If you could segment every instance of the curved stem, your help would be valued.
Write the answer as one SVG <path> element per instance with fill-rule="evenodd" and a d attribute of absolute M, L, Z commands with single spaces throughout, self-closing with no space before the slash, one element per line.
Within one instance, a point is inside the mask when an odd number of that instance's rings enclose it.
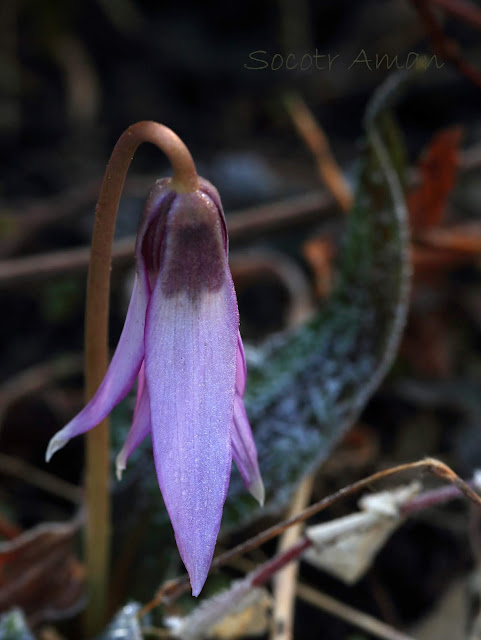
<path fill-rule="evenodd" d="M 165 126 L 148 120 L 132 125 L 122 134 L 114 148 L 105 173 L 97 206 L 92 240 L 87 289 L 85 344 L 85 381 L 87 402 L 94 395 L 106 372 L 108 359 L 108 322 L 112 247 L 117 213 L 125 178 L 135 151 L 144 142 L 149 142 L 159 147 L 167 156 L 173 167 L 172 189 L 179 192 L 195 191 L 198 187 L 198 179 L 194 163 L 187 148 L 177 135 Z M 99 632 L 105 623 L 110 552 L 109 456 L 109 435 L 108 420 L 87 433 L 86 466 L 86 496 L 88 516 L 86 540 L 87 587 L 89 600 L 86 615 L 86 637 L 91 637 Z"/>

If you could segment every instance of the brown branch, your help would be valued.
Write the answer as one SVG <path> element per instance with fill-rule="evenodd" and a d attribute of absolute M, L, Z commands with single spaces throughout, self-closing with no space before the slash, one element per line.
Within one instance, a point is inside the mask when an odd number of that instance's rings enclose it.
<path fill-rule="evenodd" d="M 436 54 L 452 63 L 463 75 L 469 79 L 481 89 L 481 73 L 472 65 L 463 59 L 459 52 L 459 48 L 456 42 L 447 38 L 440 26 L 434 13 L 431 7 L 426 0 L 410 0 L 418 13 L 430 40 L 432 49 Z"/>
<path fill-rule="evenodd" d="M 227 216 L 227 222 L 230 240 L 239 240 L 251 235 L 317 219 L 322 214 L 326 215 L 332 211 L 334 204 L 332 198 L 326 193 L 319 190 L 304 195 L 293 197 L 272 204 L 253 207 Z M 7 260 L 0 261 L 0 286 L 10 286 L 25 282 L 31 283 L 59 273 L 63 275 L 86 271 L 90 256 L 90 247 L 79 247 L 72 249 Z M 133 263 L 134 257 L 135 236 L 131 236 L 114 242 L 112 257 L 115 265 Z"/>
<path fill-rule="evenodd" d="M 40 254 L 26 257 L 0 261 L 0 285 L 7 286 L 14 286 L 24 282 L 30 283 L 43 280 L 56 274 L 68 275 L 87 270 L 90 257 L 90 246 L 84 246 L 77 248 Z M 114 243 L 113 256 L 116 265 L 123 263 L 132 263 L 136 238 L 130 237 Z"/>
<path fill-rule="evenodd" d="M 231 243 L 247 238 L 252 235 L 284 228 L 316 220 L 322 215 L 326 216 L 334 212 L 335 201 L 329 193 L 319 190 L 298 196 L 294 196 L 271 204 L 257 206 L 229 214 L 227 220 Z M 69 275 L 87 270 L 89 258 L 89 246 L 77 248 L 6 260 L 0 260 L 0 288 L 43 280 L 55 274 Z M 134 257 L 135 236 L 131 236 L 115 241 L 112 254 L 114 266 L 133 263 Z M 469 172 L 477 170 L 481 167 L 481 147 L 479 145 L 461 153 L 459 167 L 461 172 Z M 129 181 L 129 193 L 141 194 L 153 180 L 142 178 L 134 178 Z M 412 171 L 412 184 L 417 182 L 416 172 Z M 47 204 L 37 206 L 41 208 L 49 208 Z M 27 216 L 30 220 L 30 214 L 21 214 Z"/>
<path fill-rule="evenodd" d="M 2 424 L 3 418 L 9 406 L 23 397 L 40 391 L 56 380 L 69 376 L 81 370 L 83 361 L 80 356 L 72 355 L 57 358 L 53 360 L 32 366 L 10 377 L 7 382 L 0 386 L 0 429 Z"/>
<path fill-rule="evenodd" d="M 62 192 L 41 202 L 27 206 L 21 211 L 12 211 L 4 205 L 6 212 L 1 214 L 0 220 L 5 223 L 10 229 L 0 241 L 0 253 L 4 258 L 13 255 L 22 244 L 26 242 L 42 228 L 55 222 L 68 219 L 95 202 L 100 186 L 100 182 L 96 180 L 69 188 Z"/>
<path fill-rule="evenodd" d="M 60 497 L 71 502 L 80 503 L 83 497 L 83 491 L 82 489 L 36 467 L 25 462 L 19 458 L 10 456 L 0 453 L 0 473 L 14 477 L 56 496 Z"/>
<path fill-rule="evenodd" d="M 481 13 L 480 8 L 465 0 L 430 0 L 431 4 L 438 6 L 454 17 L 459 19 L 474 27 L 481 28 Z"/>

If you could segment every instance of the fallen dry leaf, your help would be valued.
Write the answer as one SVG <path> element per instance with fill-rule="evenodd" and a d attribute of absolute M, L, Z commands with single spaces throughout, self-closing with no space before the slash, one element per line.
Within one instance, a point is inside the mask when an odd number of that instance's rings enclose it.
<path fill-rule="evenodd" d="M 420 492 L 420 483 L 414 482 L 392 490 L 364 495 L 359 502 L 360 511 L 331 521 L 306 528 L 306 536 L 312 542 L 312 546 L 305 553 L 302 559 L 349 584 L 354 584 L 368 571 L 377 554 L 394 532 L 405 520 L 400 510 L 401 506 Z"/>
<path fill-rule="evenodd" d="M 421 180 L 420 185 L 408 194 L 407 201 L 413 235 L 440 224 L 446 207 L 446 203 L 454 185 L 458 166 L 458 157 L 462 131 L 460 127 L 454 127 L 437 132 L 422 155 L 417 165 Z"/>
<path fill-rule="evenodd" d="M 73 550 L 76 535 L 82 523 L 82 516 L 78 516 L 66 523 L 45 523 L 37 526 L 10 541 L 0 544 L 0 611 L 5 611 L 15 606 L 22 608 L 25 612 L 30 624 L 34 626 L 41 622 L 58 619 L 70 615 L 84 605 L 84 569 L 76 558 Z"/>
<path fill-rule="evenodd" d="M 214 640 L 236 640 L 249 636 L 263 635 L 267 632 L 270 620 L 270 612 L 272 605 L 272 599 L 266 589 L 252 586 L 249 577 L 234 582 L 229 588 L 203 602 L 192 612 L 183 618 L 175 617 L 167 617 L 165 621 L 173 636 L 182 640 L 200 640 L 206 638 L 210 638 Z"/>

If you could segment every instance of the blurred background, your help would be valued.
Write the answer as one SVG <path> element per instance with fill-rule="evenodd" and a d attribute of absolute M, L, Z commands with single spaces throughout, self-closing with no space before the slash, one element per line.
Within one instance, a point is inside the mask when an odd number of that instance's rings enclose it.
<path fill-rule="evenodd" d="M 453 158 L 445 194 L 428 226 L 457 225 L 447 250 L 431 255 L 417 253 L 412 313 L 395 371 L 347 438 L 331 456 L 312 493 L 318 497 L 383 465 L 439 454 L 467 478 L 481 461 L 481 401 L 479 396 L 481 333 L 479 210 L 481 199 L 481 85 L 455 56 L 481 71 L 480 4 L 473 1 L 471 19 L 463 20 L 433 3 L 438 26 L 455 52 L 448 60 L 416 3 L 405 0 L 293 0 L 195 3 L 136 0 L 1 0 L 0 13 L 0 536 L 7 542 L 41 522 L 67 519 L 77 511 L 74 487 L 82 482 L 83 444 L 78 440 L 46 467 L 43 456 L 48 440 L 82 405 L 82 360 L 86 270 L 96 197 L 111 150 L 123 130 L 138 120 L 156 120 L 174 129 L 191 150 L 200 174 L 216 185 L 234 229 L 231 235 L 232 269 L 237 288 L 244 339 L 258 345 L 271 333 L 298 325 L 323 303 L 335 279 L 338 249 L 346 221 L 339 206 L 320 179 L 305 136 L 299 134 L 291 99 L 307 108 L 325 136 L 349 188 L 354 185 L 365 105 L 383 79 L 421 54 L 438 55 L 426 74 L 399 101 L 396 115 L 405 137 L 410 166 L 414 168 L 433 137 L 448 129 L 451 136 L 436 158 Z M 413 628 L 426 622 L 433 611 L 445 611 L 442 598 L 454 588 L 461 608 L 448 619 L 465 621 L 469 607 L 477 608 L 476 597 L 463 599 L 480 546 L 479 517 L 458 506 L 409 523 L 361 584 L 349 588 L 308 568 L 305 579 L 393 625 Z M 162 572 L 154 561 L 155 538 L 149 527 L 161 495 L 139 489 L 139 468 L 117 490 L 115 513 L 120 528 L 113 609 L 130 597 L 147 600 L 164 577 L 181 571 L 175 560 L 165 560 Z M 145 145 L 135 155 L 119 212 L 111 308 L 111 346 L 115 345 L 123 324 L 133 273 L 132 245 L 145 196 L 154 180 L 171 172 L 160 151 Z M 82 566 L 69 546 L 67 555 L 54 556 L 69 575 L 42 595 L 41 582 L 19 597 L 34 627 L 71 616 L 82 607 Z M 299 603 L 295 637 L 357 639 L 372 636 L 311 606 Z M 114 415 L 116 451 L 129 422 L 132 399 Z M 0 608 L 4 610 L 19 601 L 0 581 Z M 34 471 L 46 471 L 67 484 L 48 489 Z M 419 629 L 418 639 L 462 637 L 444 622 L 446 637 Z M 123 513 L 133 496 L 143 495 L 131 519 Z"/>

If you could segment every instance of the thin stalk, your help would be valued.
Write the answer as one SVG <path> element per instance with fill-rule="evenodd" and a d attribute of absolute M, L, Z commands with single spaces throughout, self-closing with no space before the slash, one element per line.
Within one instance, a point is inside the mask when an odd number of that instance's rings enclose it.
<path fill-rule="evenodd" d="M 274 577 L 273 586 L 273 593 L 274 603 L 272 616 L 273 622 L 271 627 L 270 640 L 292 640 L 294 636 L 293 632 L 294 626 L 296 585 L 298 580 L 299 562 L 292 562 Z M 315 475 L 311 473 L 305 477 L 296 490 L 291 501 L 287 518 L 297 515 L 309 504 L 312 492 Z M 301 538 L 303 526 L 299 524 L 286 529 L 279 540 L 278 551 L 282 553 L 288 549 Z"/>
<path fill-rule="evenodd" d="M 165 126 L 148 120 L 132 125 L 122 134 L 114 148 L 105 173 L 97 206 L 91 248 L 87 292 L 85 343 L 85 381 L 87 402 L 94 395 L 106 372 L 108 359 L 108 330 L 110 279 L 113 240 L 117 213 L 125 178 L 135 152 L 142 142 L 149 142 L 160 148 L 168 156 L 173 168 L 172 189 L 178 192 L 196 191 L 198 184 L 198 178 L 192 158 L 188 150 L 178 136 Z M 87 571 L 88 604 L 85 621 L 87 638 L 99 633 L 105 622 L 110 555 L 109 447 L 109 426 L 106 420 L 87 433 L 86 466 L 86 496 L 88 520 L 85 544 Z"/>

